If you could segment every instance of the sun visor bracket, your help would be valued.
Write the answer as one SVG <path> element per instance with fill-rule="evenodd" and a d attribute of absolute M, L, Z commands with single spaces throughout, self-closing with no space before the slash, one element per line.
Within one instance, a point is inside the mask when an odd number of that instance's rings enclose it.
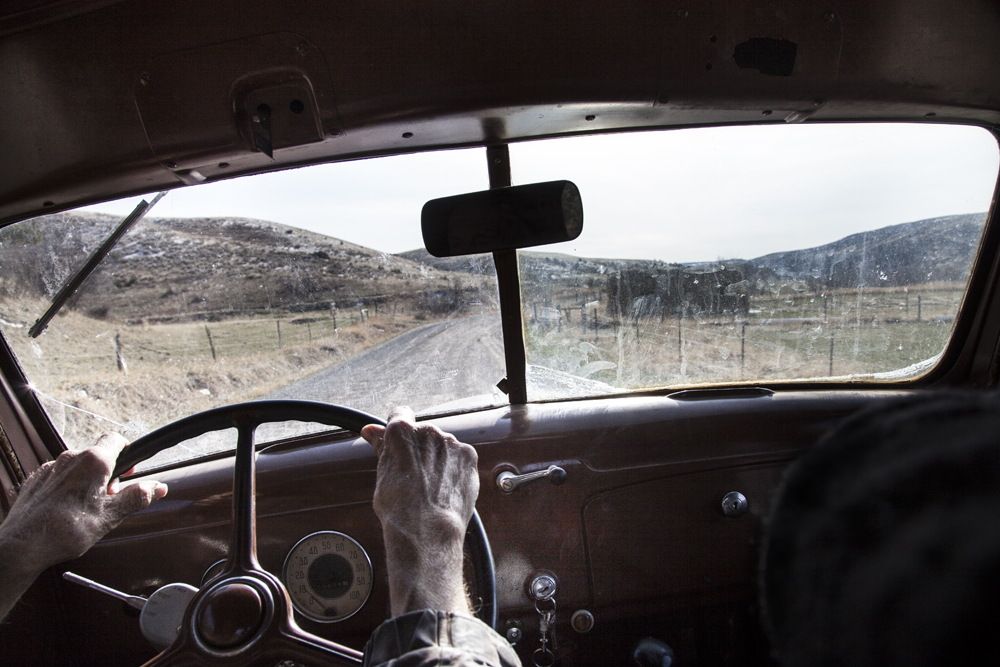
<path fill-rule="evenodd" d="M 159 55 L 150 60 L 136 78 L 134 90 L 136 103 L 151 150 L 164 166 L 182 175 L 193 171 L 212 175 L 221 165 L 247 167 L 271 162 L 274 151 L 320 142 L 341 133 L 331 79 L 322 54 L 312 43 L 297 34 L 283 32 L 251 37 Z"/>

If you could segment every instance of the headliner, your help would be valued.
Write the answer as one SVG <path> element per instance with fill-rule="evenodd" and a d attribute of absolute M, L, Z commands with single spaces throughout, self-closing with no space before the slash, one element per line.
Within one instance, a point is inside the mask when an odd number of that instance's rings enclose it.
<path fill-rule="evenodd" d="M 310 163 L 458 146 L 485 145 L 567 133 L 722 123 L 879 119 L 1000 124 L 1000 4 L 986 0 L 892 0 L 833 0 L 820 6 L 788 0 L 635 1 L 540 2 L 536 0 L 466 3 L 451 0 L 385 3 L 320 1 L 202 0 L 14 0 L 0 15 L 0 116 L 7 122 L 0 138 L 0 223 L 126 195 Z M 274 160 L 254 149 L 247 105 L 290 92 L 308 97 L 302 125 L 282 139 L 276 124 Z M 760 73 L 766 66 L 740 68 L 734 52 L 754 37 L 796 45 L 791 75 Z"/>

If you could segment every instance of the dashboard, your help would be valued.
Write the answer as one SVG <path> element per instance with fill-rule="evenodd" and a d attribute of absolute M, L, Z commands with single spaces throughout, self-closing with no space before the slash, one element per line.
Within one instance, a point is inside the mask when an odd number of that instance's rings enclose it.
<path fill-rule="evenodd" d="M 770 664 L 757 616 L 755 580 L 762 521 L 786 467 L 830 425 L 886 393 L 834 392 L 725 392 L 702 390 L 669 397 L 636 397 L 508 407 L 433 420 L 440 428 L 477 447 L 481 488 L 477 505 L 495 558 L 499 617 L 497 630 L 510 640 L 526 665 L 540 644 L 540 610 L 533 587 L 540 576 L 548 578 L 555 614 L 550 647 L 563 664 L 628 663 L 636 642 L 648 635 L 671 645 L 682 664 L 724 664 L 729 656 L 741 656 L 743 664 Z M 297 622 L 307 631 L 360 650 L 375 627 L 390 616 L 381 527 L 371 507 L 376 459 L 366 442 L 340 430 L 277 443 L 258 451 L 258 558 L 265 569 L 283 578 L 295 605 Z M 223 457 L 156 473 L 171 488 L 167 497 L 127 520 L 86 555 L 62 568 L 134 595 L 147 595 L 171 581 L 197 585 L 213 576 L 211 569 L 225 556 L 230 536 L 232 457 Z M 56 581 L 66 622 L 79 627 L 83 654 L 135 665 L 156 654 L 121 603 L 83 588 Z M 504 473 L 519 475 L 548 470 L 554 465 L 566 472 L 561 484 L 544 475 L 506 492 L 497 483 Z"/>

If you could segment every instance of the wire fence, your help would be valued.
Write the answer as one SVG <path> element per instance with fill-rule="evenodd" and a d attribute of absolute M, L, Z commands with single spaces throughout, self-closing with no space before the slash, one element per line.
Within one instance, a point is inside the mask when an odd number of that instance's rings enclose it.
<path fill-rule="evenodd" d="M 589 307 L 528 303 L 524 309 L 530 363 L 574 373 L 578 368 L 593 369 L 593 361 L 612 362 L 614 369 L 603 367 L 587 376 L 623 388 L 684 381 L 720 381 L 806 378 L 894 372 L 938 356 L 948 342 L 964 290 L 962 286 L 946 285 L 917 292 L 906 290 L 846 290 L 831 294 L 790 294 L 786 297 L 751 300 L 746 313 L 700 314 L 693 316 L 654 308 L 634 309 L 631 314 L 612 316 L 605 300 Z"/>

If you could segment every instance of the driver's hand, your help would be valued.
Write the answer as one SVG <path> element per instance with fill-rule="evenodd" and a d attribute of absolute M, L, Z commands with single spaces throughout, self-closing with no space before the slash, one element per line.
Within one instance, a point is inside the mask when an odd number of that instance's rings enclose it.
<path fill-rule="evenodd" d="M 432 425 L 416 423 L 412 409 L 402 407 L 391 411 L 387 427 L 370 425 L 362 429 L 361 436 L 373 446 L 378 459 L 374 509 L 382 524 L 387 557 L 392 616 L 421 609 L 434 609 L 469 614 L 470 610 L 462 579 L 463 547 L 466 528 L 473 513 L 479 489 L 478 456 L 474 449 Z"/>
<path fill-rule="evenodd" d="M 144 508 L 167 493 L 167 485 L 149 480 L 123 486 L 109 479 L 118 455 L 129 441 L 115 433 L 102 435 L 93 447 L 85 450 L 63 452 L 56 459 L 41 466 L 23 483 L 16 501 L 0 527 L 0 535 L 17 542 L 33 556 L 39 572 L 54 564 L 80 556 L 129 515 Z"/>

